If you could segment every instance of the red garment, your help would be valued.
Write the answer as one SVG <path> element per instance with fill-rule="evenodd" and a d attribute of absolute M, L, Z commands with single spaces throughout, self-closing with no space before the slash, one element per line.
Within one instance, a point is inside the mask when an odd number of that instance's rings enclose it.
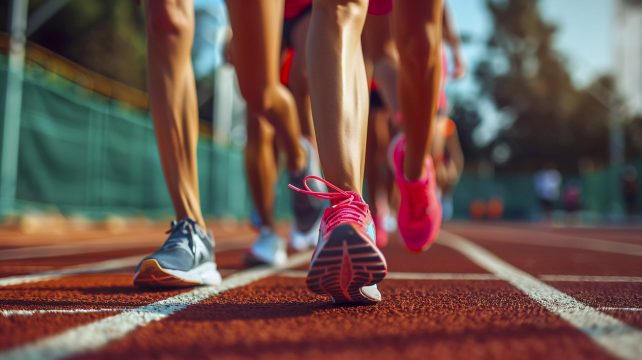
<path fill-rule="evenodd" d="M 289 78 L 291 70 L 294 55 L 294 51 L 291 49 L 287 49 L 285 55 L 284 55 L 280 70 L 280 80 L 283 85 L 288 86 L 289 82 Z"/>
<path fill-rule="evenodd" d="M 312 0 L 286 0 L 284 10 L 284 20 L 288 20 L 293 18 L 300 14 L 303 10 L 312 4 Z"/>
<path fill-rule="evenodd" d="M 391 12 L 392 10 L 392 0 L 370 0 L 369 5 L 368 12 L 369 14 L 378 16 L 381 15 L 385 15 Z"/>

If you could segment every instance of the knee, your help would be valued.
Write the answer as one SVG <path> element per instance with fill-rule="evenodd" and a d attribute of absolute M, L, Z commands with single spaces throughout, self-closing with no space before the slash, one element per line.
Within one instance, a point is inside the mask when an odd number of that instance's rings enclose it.
<path fill-rule="evenodd" d="M 434 67 L 441 59 L 441 32 L 437 25 L 432 23 L 425 26 L 417 27 L 410 27 L 406 25 L 400 25 L 398 31 L 397 52 L 402 69 L 406 69 L 413 72 L 426 70 L 426 63 L 428 63 L 428 68 Z"/>
<path fill-rule="evenodd" d="M 260 116 L 248 112 L 246 129 L 247 133 L 247 150 L 251 152 L 263 150 L 264 146 L 272 143 L 274 135 L 274 130 L 267 120 L 266 120 Z"/>
<path fill-rule="evenodd" d="M 339 24 L 346 24 L 355 21 L 364 22 L 367 12 L 368 4 L 368 0 L 314 0 L 313 7 L 314 5 L 314 11 L 318 11 L 323 14 L 332 18 Z"/>
<path fill-rule="evenodd" d="M 260 89 L 260 87 L 256 86 L 243 92 L 243 96 L 247 105 L 248 111 L 258 115 L 265 116 L 268 111 L 272 107 L 274 95 L 275 90 L 270 88 Z"/>
<path fill-rule="evenodd" d="M 177 0 L 147 1 L 147 29 L 150 37 L 159 38 L 167 38 L 172 37 L 185 38 L 189 38 L 193 37 L 194 27 L 194 17 L 193 8 L 186 2 Z"/>

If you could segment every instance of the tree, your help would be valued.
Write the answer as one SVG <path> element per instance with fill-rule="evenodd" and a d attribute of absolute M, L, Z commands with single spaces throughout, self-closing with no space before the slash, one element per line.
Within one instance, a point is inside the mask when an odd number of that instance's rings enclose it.
<path fill-rule="evenodd" d="M 146 47 L 142 8 L 131 0 L 89 1 L 83 0 L 71 0 L 28 39 L 57 53 L 85 67 L 109 77 L 141 89 L 145 88 Z M 0 25 L 5 32 L 8 28 L 7 17 L 9 1 L 3 1 L 0 6 L 1 19 Z M 30 0 L 29 14 L 31 14 L 45 2 L 45 0 Z"/>
<path fill-rule="evenodd" d="M 576 170 L 578 160 L 582 157 L 589 157 L 602 162 L 607 158 L 608 125 L 608 110 L 586 90 L 579 90 L 575 88 L 562 56 L 553 47 L 553 43 L 556 27 L 543 19 L 539 11 L 537 0 L 487 0 L 486 2 L 494 27 L 487 44 L 488 57 L 475 68 L 475 77 L 480 83 L 481 95 L 491 99 L 497 109 L 511 115 L 513 122 L 500 132 L 494 143 L 511 144 L 511 157 L 499 169 L 520 169 L 537 167 L 552 161 L 561 169 Z M 610 86 L 607 78 L 596 80 Z"/>

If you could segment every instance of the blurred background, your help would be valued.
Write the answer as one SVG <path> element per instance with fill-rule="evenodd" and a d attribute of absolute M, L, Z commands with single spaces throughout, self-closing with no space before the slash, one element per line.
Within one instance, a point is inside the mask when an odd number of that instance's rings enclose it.
<path fill-rule="evenodd" d="M 451 118 L 455 121 L 466 160 L 465 170 L 454 194 L 454 219 L 550 221 L 557 223 L 584 224 L 603 223 L 642 224 L 641 174 L 642 170 L 642 0 L 446 0 L 460 34 L 469 72 L 465 79 L 447 85 Z M 131 0 L 92 1 L 74 0 L 5 0 L 0 5 L 0 215 L 9 222 L 28 214 L 56 214 L 71 218 L 102 219 L 112 216 L 160 218 L 171 217 L 173 212 L 160 167 L 146 93 L 146 46 L 143 8 Z M 244 178 L 245 106 L 238 92 L 234 70 L 224 59 L 225 44 L 228 37 L 228 23 L 224 0 L 195 0 L 196 26 L 193 54 L 198 90 L 201 133 L 199 148 L 199 169 L 202 204 L 207 217 L 245 220 L 251 213 L 250 198 Z M 289 192 L 284 177 L 277 193 L 277 217 L 288 218 Z"/>

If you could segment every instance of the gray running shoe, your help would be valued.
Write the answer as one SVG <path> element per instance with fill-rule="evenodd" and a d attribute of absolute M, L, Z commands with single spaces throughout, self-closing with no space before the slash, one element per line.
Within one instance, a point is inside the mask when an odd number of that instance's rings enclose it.
<path fill-rule="evenodd" d="M 263 265 L 278 266 L 285 264 L 287 257 L 286 247 L 284 241 L 270 229 L 266 227 L 261 228 L 259 236 L 252 246 L 250 247 L 245 255 L 244 262 L 249 266 Z"/>
<path fill-rule="evenodd" d="M 222 281 L 214 260 L 213 241 L 211 233 L 204 231 L 193 219 L 186 218 L 177 222 L 173 221 L 168 232 L 169 236 L 159 250 L 144 258 L 136 268 L 134 278 L 134 285 L 141 287 L 186 287 L 200 285 L 216 285 Z"/>
<path fill-rule="evenodd" d="M 290 244 L 293 249 L 299 251 L 315 247 L 317 243 L 319 234 L 319 228 L 324 209 L 327 207 L 327 201 L 296 192 L 293 193 L 293 202 L 294 222 L 291 234 Z M 307 160 L 306 167 L 298 174 L 290 174 L 290 184 L 301 189 L 305 188 L 303 182 L 305 177 L 311 175 L 321 176 L 320 168 L 317 153 L 307 139 L 302 138 L 301 142 L 307 154 Z M 311 185 L 311 190 L 319 192 L 327 192 L 326 187 L 315 182 Z"/>

